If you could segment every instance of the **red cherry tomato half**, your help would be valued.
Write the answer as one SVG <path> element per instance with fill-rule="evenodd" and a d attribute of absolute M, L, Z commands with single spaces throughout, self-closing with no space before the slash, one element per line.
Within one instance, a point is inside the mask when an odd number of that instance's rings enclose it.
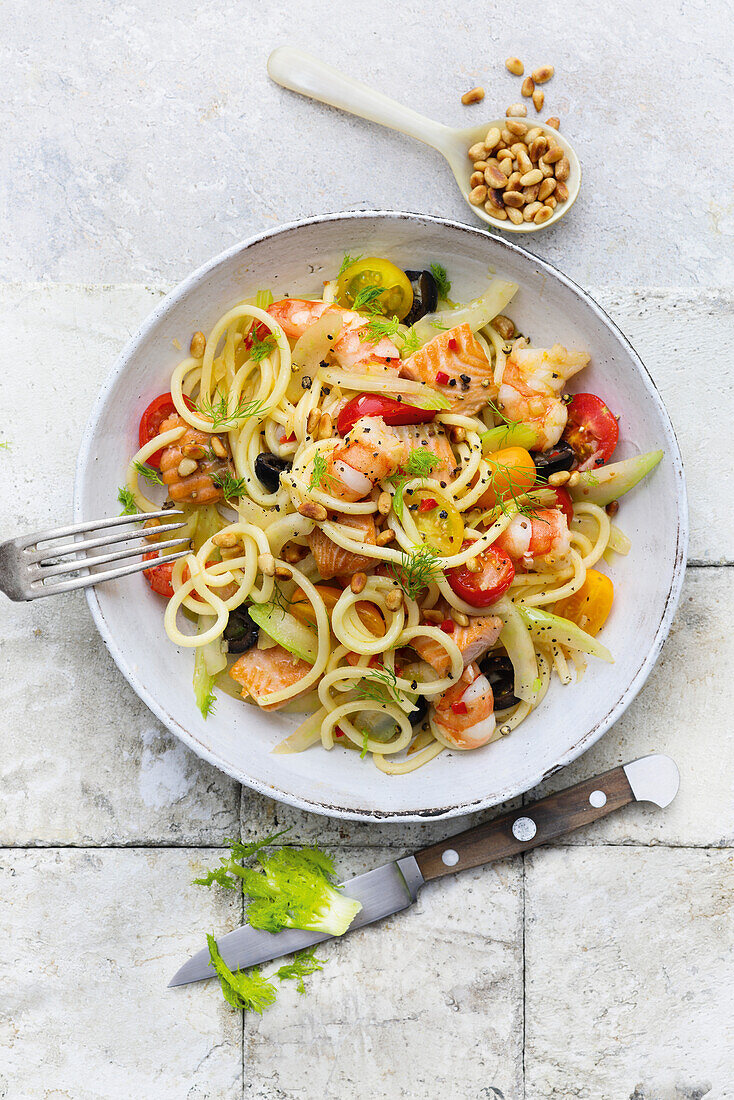
<path fill-rule="evenodd" d="M 602 465 L 611 458 L 619 439 L 619 428 L 616 418 L 604 402 L 594 394 L 582 393 L 574 395 L 567 407 L 568 419 L 563 437 L 576 453 L 579 468 L 592 469 Z"/>
<path fill-rule="evenodd" d="M 386 424 L 396 425 L 422 423 L 432 421 L 436 415 L 436 410 L 423 409 L 379 394 L 363 393 L 349 402 L 340 412 L 337 421 L 338 433 L 344 437 L 360 418 L 369 416 L 382 417 Z"/>
<path fill-rule="evenodd" d="M 139 426 L 139 447 L 143 446 L 160 433 L 160 425 L 172 415 L 176 414 L 176 409 L 170 392 L 158 396 L 151 402 L 142 415 Z M 159 468 L 162 451 L 161 449 L 147 459 L 149 465 Z M 190 409 L 194 408 L 193 402 L 185 395 L 184 400 Z"/>
<path fill-rule="evenodd" d="M 573 517 L 573 504 L 571 496 L 565 488 L 559 487 L 555 487 L 556 500 L 556 504 L 565 515 L 569 525 Z"/>
<path fill-rule="evenodd" d="M 490 546 L 481 553 L 477 559 L 480 569 L 476 572 L 471 572 L 463 565 L 447 570 L 446 575 L 452 590 L 467 603 L 474 607 L 485 607 L 494 603 L 506 592 L 515 576 L 514 566 L 508 555 L 503 551 Z M 465 542 L 461 548 L 464 549 L 471 544 Z"/>
<path fill-rule="evenodd" d="M 172 584 L 172 577 L 173 563 L 170 562 L 143 570 L 143 574 L 148 583 L 153 591 L 165 598 L 169 599 L 173 596 L 174 592 Z M 143 559 L 147 561 L 156 559 L 160 554 L 154 551 L 143 554 Z"/>

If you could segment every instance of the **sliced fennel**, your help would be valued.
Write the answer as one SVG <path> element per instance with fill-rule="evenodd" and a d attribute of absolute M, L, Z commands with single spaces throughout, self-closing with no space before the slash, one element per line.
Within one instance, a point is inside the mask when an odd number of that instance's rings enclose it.
<path fill-rule="evenodd" d="M 543 644 L 556 643 L 589 654 L 609 663 L 613 663 L 613 657 L 606 647 L 571 621 L 540 609 L 520 605 L 516 609 L 532 637 Z"/>
<path fill-rule="evenodd" d="M 500 641 L 504 646 L 513 666 L 514 672 L 514 693 L 517 698 L 530 704 L 534 703 L 539 687 L 539 672 L 534 645 L 526 624 L 518 609 L 510 600 L 503 598 L 492 606 L 492 612 L 503 620 L 503 626 L 500 635 Z"/>
<path fill-rule="evenodd" d="M 296 405 L 304 393 L 303 384 L 307 378 L 313 379 L 320 365 L 327 357 L 341 333 L 342 323 L 337 311 L 329 311 L 308 327 L 296 343 L 292 355 L 292 373 L 286 392 L 287 398 Z"/>
<path fill-rule="evenodd" d="M 226 657 L 223 651 L 222 640 L 218 638 L 196 649 L 193 679 L 194 694 L 198 706 L 204 718 L 214 711 L 216 700 L 213 689 L 217 675 L 227 666 Z M 214 621 L 214 616 L 199 616 L 199 633 L 206 631 Z"/>
<path fill-rule="evenodd" d="M 251 619 L 277 643 L 294 655 L 312 664 L 315 662 L 318 651 L 318 643 L 316 635 L 292 615 L 274 604 L 253 604 L 248 608 Z"/>
<path fill-rule="evenodd" d="M 592 503 L 602 507 L 625 494 L 657 466 L 663 457 L 663 450 L 657 450 L 604 466 L 592 471 L 580 472 L 579 481 L 570 491 L 574 501 Z"/>
<path fill-rule="evenodd" d="M 480 436 L 483 453 L 486 454 L 507 447 L 521 447 L 528 450 L 537 443 L 537 434 L 535 430 L 520 422 L 509 424 L 503 424 L 490 429 Z"/>
<path fill-rule="evenodd" d="M 484 327 L 505 308 L 518 289 L 517 284 L 496 278 L 491 281 L 484 294 L 465 305 L 427 315 L 416 322 L 413 328 L 422 345 L 439 335 L 442 329 L 450 329 L 467 322 L 474 332 Z"/>

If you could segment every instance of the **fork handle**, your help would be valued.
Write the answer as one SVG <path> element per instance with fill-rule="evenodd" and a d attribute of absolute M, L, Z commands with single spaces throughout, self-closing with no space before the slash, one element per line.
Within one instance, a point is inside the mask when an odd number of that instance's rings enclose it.
<path fill-rule="evenodd" d="M 589 824 L 634 801 L 635 797 L 623 767 L 620 766 L 530 804 L 508 812 L 491 821 L 450 837 L 441 843 L 426 848 L 416 853 L 415 858 L 425 881 L 514 855 Z"/>

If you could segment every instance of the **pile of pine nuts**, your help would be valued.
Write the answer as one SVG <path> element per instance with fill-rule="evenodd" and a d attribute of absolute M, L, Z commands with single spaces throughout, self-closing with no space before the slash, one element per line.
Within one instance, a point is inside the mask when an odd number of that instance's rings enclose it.
<path fill-rule="evenodd" d="M 517 226 L 524 221 L 540 225 L 549 219 L 558 205 L 567 201 L 569 194 L 567 183 L 570 171 L 570 163 L 562 148 L 552 135 L 538 127 L 533 127 L 521 118 L 527 113 L 523 104 L 508 108 L 504 127 L 492 126 L 483 141 L 472 145 L 467 152 L 475 168 L 471 176 L 469 200 L 475 206 L 483 205 L 487 214 L 500 221 L 509 220 Z M 557 129 L 556 120 L 547 120 L 553 129 Z"/>

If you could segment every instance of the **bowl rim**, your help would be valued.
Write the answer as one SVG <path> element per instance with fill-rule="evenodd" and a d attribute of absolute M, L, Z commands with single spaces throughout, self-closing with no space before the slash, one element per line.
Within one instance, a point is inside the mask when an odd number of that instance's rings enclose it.
<path fill-rule="evenodd" d="M 645 684 L 667 638 L 680 597 L 687 560 L 689 529 L 686 483 L 680 450 L 673 426 L 652 376 L 626 336 L 590 294 L 552 264 L 510 240 L 458 221 L 424 213 L 388 209 L 355 208 L 301 218 L 242 239 L 196 268 L 161 299 L 126 343 L 108 373 L 93 404 L 83 432 L 75 472 L 73 506 L 75 521 L 82 521 L 82 486 L 90 465 L 90 452 L 95 426 L 103 410 L 109 390 L 163 315 L 208 276 L 213 269 L 255 244 L 314 224 L 369 218 L 416 221 L 490 239 L 503 252 L 520 254 L 582 299 L 602 323 L 611 329 L 631 356 L 650 395 L 661 413 L 675 478 L 677 515 L 676 548 L 671 580 L 653 642 L 620 698 L 595 725 L 561 755 L 554 765 L 491 796 L 451 805 L 399 811 L 385 811 L 370 807 L 354 809 L 294 795 L 235 768 L 197 740 L 142 686 L 109 628 L 94 586 L 84 591 L 95 624 L 108 651 L 134 692 L 163 724 L 201 758 L 250 789 L 291 806 L 328 817 L 371 822 L 422 822 L 474 813 L 523 794 L 578 758 L 602 737 L 621 716 Z"/>

